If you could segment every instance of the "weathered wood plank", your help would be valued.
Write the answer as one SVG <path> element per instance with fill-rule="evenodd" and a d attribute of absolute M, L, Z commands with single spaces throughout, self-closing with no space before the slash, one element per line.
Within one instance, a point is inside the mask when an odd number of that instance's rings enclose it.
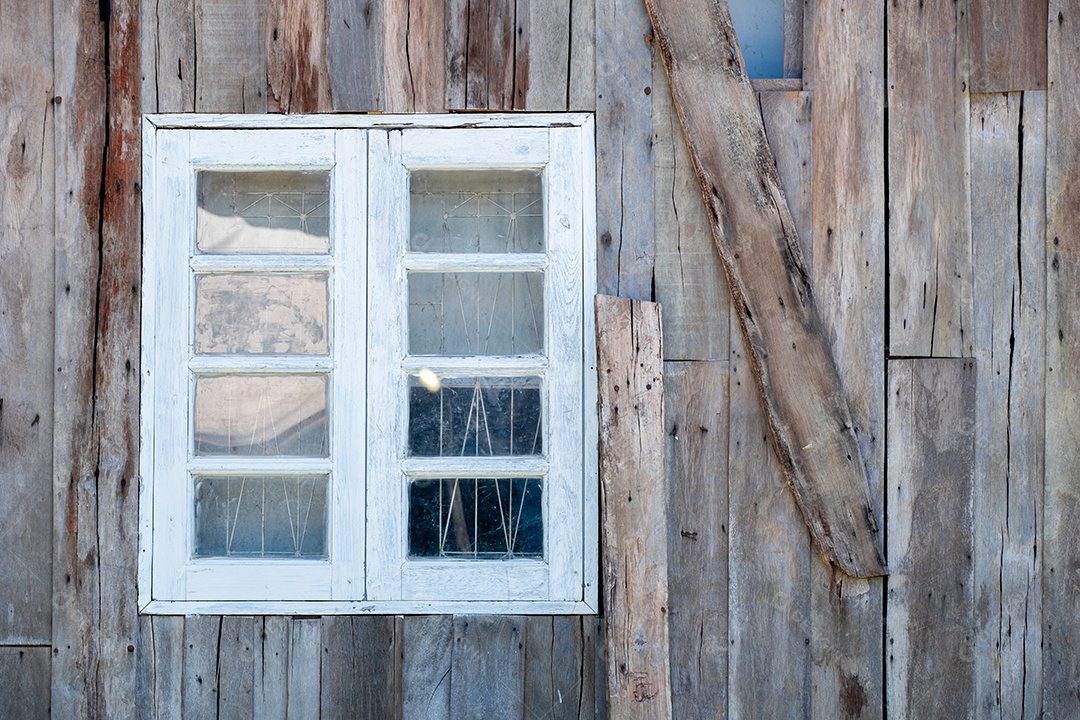
<path fill-rule="evenodd" d="M 467 52 L 465 62 L 465 108 L 472 109 L 509 110 L 514 107 L 515 11 L 515 0 L 471 0 L 467 4 Z"/>
<path fill-rule="evenodd" d="M 523 712 L 524 672 L 524 618 L 512 616 L 455 616 L 454 621 L 454 638 L 450 694 L 450 716 L 456 720 L 483 720 L 487 718 L 505 718 L 509 720 L 526 717 Z"/>
<path fill-rule="evenodd" d="M 578 720 L 581 716 L 584 698 L 588 698 L 588 717 L 592 716 L 591 672 L 586 673 L 585 668 L 593 663 L 593 657 L 586 643 L 591 639 L 587 634 L 581 617 L 569 616 L 534 616 L 525 619 L 525 657 L 523 695 L 523 718 L 541 717 L 556 720 Z M 590 685 L 586 696 L 584 682 L 587 678 Z"/>
<path fill-rule="evenodd" d="M 0 677 L 3 681 L 0 685 L 0 717 L 15 718 L 22 720 L 47 720 L 50 716 L 50 648 L 45 646 L 0 646 Z"/>
<path fill-rule="evenodd" d="M 0 432 L 0 546 L 0 644 L 47 644 L 51 642 L 52 549 L 47 541 L 52 529 L 53 326 L 52 311 L 54 297 L 53 264 L 54 182 L 52 4 L 0 0 L 6 40 L 0 50 L 0 157 L 4 157 L 0 180 Z"/>
<path fill-rule="evenodd" d="M 971 0 L 970 9 L 971 46 L 970 51 L 971 73 L 970 92 L 983 93 L 1046 89 L 1047 73 L 1047 36 L 1048 0 Z"/>
<path fill-rule="evenodd" d="M 595 298 L 597 335 L 600 423 L 600 472 L 602 496 L 603 592 L 606 624 L 608 703 L 612 718 L 671 718 L 671 706 L 668 622 L 668 565 L 666 543 L 659 540 L 667 526 L 664 454 L 664 395 L 660 307 L 652 303 L 600 295 Z M 661 528 L 653 542 L 642 542 L 642 528 Z"/>
<path fill-rule="evenodd" d="M 393 719 L 402 717 L 402 639 L 399 619 L 392 616 L 372 616 L 368 617 L 330 617 L 322 619 L 323 667 L 323 717 L 365 717 Z"/>
<path fill-rule="evenodd" d="M 663 342 L 666 360 L 727 360 L 729 345 L 729 296 L 721 262 L 716 253 L 698 182 L 675 111 L 662 62 L 655 58 L 652 85 L 652 106 L 655 225 L 655 300 L 665 308 Z"/>
<path fill-rule="evenodd" d="M 447 76 L 446 67 L 446 16 L 447 0 L 409 0 L 407 41 L 408 53 L 408 72 L 410 99 L 410 109 L 416 112 L 443 112 L 445 105 Z"/>
<path fill-rule="evenodd" d="M 715 718 L 727 707 L 728 600 L 728 365 L 725 361 L 668 363 L 664 364 L 666 462 L 669 631 L 673 717 L 689 720 Z"/>
<path fill-rule="evenodd" d="M 783 24 L 784 46 L 784 78 L 801 78 L 803 74 L 804 55 L 803 51 L 804 43 L 804 6 L 809 4 L 802 0 L 784 0 L 784 19 Z"/>
<path fill-rule="evenodd" d="M 255 620 L 250 617 L 230 617 L 222 618 L 218 683 L 219 688 L 218 719 L 223 720 L 228 719 L 243 720 L 254 717 L 255 634 Z"/>
<path fill-rule="evenodd" d="M 1041 701 L 1041 578 L 1039 554 L 1043 486 L 1045 329 L 1045 94 L 1036 92 L 971 96 L 971 178 L 975 311 L 974 344 L 978 362 L 975 441 L 974 540 L 975 604 L 979 608 L 975 649 L 976 708 L 979 717 L 1038 717 Z"/>
<path fill-rule="evenodd" d="M 1076 481 L 1076 468 L 1080 466 L 1080 376 L 1080 236 L 1080 188 L 1074 180 L 1080 173 L 1080 138 L 1074 129 L 1080 110 L 1080 49 L 1074 40 L 1080 35 L 1080 16 L 1073 3 L 1053 0 L 1049 4 L 1046 182 L 1047 237 L 1046 394 L 1046 431 L 1043 545 L 1043 713 L 1050 718 L 1063 718 L 1080 715 L 1080 694 L 1076 685 L 1080 672 L 1080 594 L 1080 547 L 1076 542 L 1076 528 L 1080 526 L 1080 486 Z"/>
<path fill-rule="evenodd" d="M 808 268 L 813 268 L 812 198 L 813 194 L 812 153 L 812 105 L 810 92 L 779 91 L 758 93 L 758 100 L 768 143 L 776 164 L 777 172 L 797 230 L 804 262 Z M 700 195 L 700 185 L 696 188 Z"/>
<path fill-rule="evenodd" d="M 532 111 L 563 111 L 569 108 L 570 78 L 571 18 L 572 0 L 517 0 L 517 38 L 514 92 L 514 108 Z"/>
<path fill-rule="evenodd" d="M 403 619 L 402 715 L 405 719 L 429 720 L 450 720 L 450 696 L 452 657 L 454 642 L 453 617 L 446 615 L 431 616 L 410 616 Z"/>
<path fill-rule="evenodd" d="M 770 717 L 808 717 L 810 706 L 809 668 L 810 612 L 810 560 L 812 551 L 806 526 L 791 493 L 785 490 L 782 471 L 770 443 L 768 427 L 759 399 L 753 373 L 746 355 L 744 338 L 733 321 L 729 383 L 730 403 L 728 426 L 729 543 L 728 676 L 728 716 L 734 720 Z"/>
<path fill-rule="evenodd" d="M 267 37 L 268 3 L 264 0 L 195 0 L 196 92 L 195 109 L 200 112 L 267 112 Z"/>
<path fill-rule="evenodd" d="M 151 82 L 144 84 L 144 96 L 148 85 L 152 87 L 153 97 L 144 97 L 144 112 L 192 112 L 195 108 L 195 21 L 194 0 L 153 0 L 156 4 L 152 13 L 144 7 L 142 17 L 144 28 L 143 51 L 151 65 L 146 74 Z M 148 42 L 147 33 L 153 33 L 153 43 Z"/>
<path fill-rule="evenodd" d="M 840 379 L 800 256 L 796 230 L 768 147 L 758 108 L 738 52 L 733 57 L 729 48 L 738 47 L 726 5 L 700 0 L 676 9 L 663 0 L 647 2 L 692 156 L 705 194 L 717 247 L 724 265 L 781 464 L 818 546 L 828 560 L 853 576 L 873 576 L 885 573 L 866 477 Z"/>
<path fill-rule="evenodd" d="M 855 435 L 866 470 L 875 523 L 884 528 L 884 459 L 885 441 L 884 388 L 885 348 L 885 128 L 884 5 L 876 0 L 812 3 L 806 6 L 804 45 L 807 85 L 813 97 L 811 231 L 804 236 L 798 210 L 792 208 L 803 242 L 819 310 L 828 333 L 854 422 Z M 880 619 L 884 610 L 882 582 L 861 583 L 842 578 L 822 562 L 811 562 L 811 717 L 879 718 L 884 714 L 883 659 Z M 793 197 L 779 158 L 780 172 L 789 200 Z"/>
<path fill-rule="evenodd" d="M 253 716 L 259 720 L 286 720 L 288 705 L 288 686 L 284 680 L 287 676 L 289 644 L 289 620 L 282 617 L 272 616 L 256 619 L 255 627 L 257 634 L 254 649 L 253 706 Z"/>
<path fill-rule="evenodd" d="M 469 17 L 469 0 L 445 0 L 446 4 L 446 88 L 445 107 L 449 110 L 465 109 L 466 105 Z"/>
<path fill-rule="evenodd" d="M 974 636 L 972 516 L 976 371 L 974 359 L 934 359 L 889 361 L 888 507 L 890 576 L 886 622 L 887 644 L 887 701 L 890 716 L 910 719 L 974 716 Z"/>
<path fill-rule="evenodd" d="M 965 6 L 949 0 L 899 0 L 888 4 L 889 112 L 888 154 L 889 188 L 890 352 L 895 356 L 969 357 L 972 353 L 972 283 L 969 188 L 967 180 L 968 156 L 968 108 L 961 28 Z"/>
<path fill-rule="evenodd" d="M 183 617 L 169 616 L 143 617 L 150 624 L 149 629 L 144 622 L 140 648 L 139 664 L 150 678 L 152 701 L 148 713 L 143 717 L 152 717 L 158 720 L 180 720 L 183 716 L 184 636 L 185 621 Z"/>
<path fill-rule="evenodd" d="M 214 616 L 188 616 L 184 623 L 184 649 L 182 669 L 182 687 L 183 717 L 207 718 L 216 717 L 218 704 L 218 680 L 222 618 Z"/>
<path fill-rule="evenodd" d="M 327 46 L 328 21 L 326 3 L 301 0 L 268 0 L 268 23 L 266 39 L 267 78 L 270 94 L 269 101 L 280 111 L 286 113 L 330 112 L 332 108 Z"/>
<path fill-rule="evenodd" d="M 338 112 L 360 112 L 384 109 L 384 33 L 383 4 L 371 2 L 362 4 L 351 0 L 327 0 L 328 34 L 328 71 L 334 110 Z"/>
<path fill-rule="evenodd" d="M 651 35 L 649 20 L 640 0 L 597 0 L 595 4 L 596 47 L 597 176 L 598 292 L 644 300 L 652 300 L 654 267 L 654 197 L 651 110 L 652 55 L 648 39 Z"/>
<path fill-rule="evenodd" d="M 290 635 L 286 680 L 288 688 L 287 718 L 318 718 L 322 709 L 321 698 L 321 663 L 322 649 L 320 620 L 309 618 L 290 619 L 289 627 Z"/>
<path fill-rule="evenodd" d="M 571 34 L 569 64 L 568 109 L 574 111 L 594 111 L 596 106 L 596 5 L 594 0 L 580 1 L 571 3 L 570 30 Z"/>

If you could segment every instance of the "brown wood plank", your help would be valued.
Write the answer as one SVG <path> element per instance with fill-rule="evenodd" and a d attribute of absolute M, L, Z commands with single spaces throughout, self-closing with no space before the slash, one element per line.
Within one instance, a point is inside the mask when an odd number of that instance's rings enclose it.
<path fill-rule="evenodd" d="M 607 646 L 608 712 L 615 718 L 671 718 L 671 698 L 668 623 L 668 564 L 665 537 L 667 527 L 664 452 L 664 395 L 660 307 L 654 303 L 600 295 L 595 298 L 597 333 L 600 423 L 600 472 L 602 495 L 603 591 Z M 650 541 L 642 540 L 648 528 L 656 529 Z"/>
<path fill-rule="evenodd" d="M 327 0 L 328 38 L 327 60 L 333 107 L 336 112 L 360 112 L 384 109 L 384 20 L 382 3 L 358 3 L 353 0 Z"/>
<path fill-rule="evenodd" d="M 443 112 L 445 107 L 447 74 L 446 69 L 446 21 L 447 0 L 408 0 L 408 72 L 411 109 L 417 112 Z"/>
<path fill-rule="evenodd" d="M 514 100 L 514 108 L 532 111 L 566 111 L 569 105 L 570 81 L 571 14 L 572 0 L 517 0 L 517 36 Z"/>
<path fill-rule="evenodd" d="M 878 527 L 884 527 L 884 462 L 885 440 L 884 388 L 885 351 L 885 128 L 884 5 L 876 0 L 857 0 L 840 3 L 814 3 L 806 6 L 804 54 L 807 58 L 807 87 L 813 97 L 811 228 L 805 236 L 798 209 L 792 208 L 805 250 L 821 316 L 832 340 L 833 355 L 846 393 Z M 884 714 L 883 657 L 880 622 L 883 612 L 883 585 L 880 581 L 858 582 L 843 578 L 817 559 L 811 562 L 811 716 L 823 718 L 880 718 Z M 781 161 L 780 170 L 789 200 L 793 197 Z"/>
<path fill-rule="evenodd" d="M 196 83 L 195 108 L 197 112 L 267 112 L 267 45 L 268 5 L 267 0 L 195 0 Z"/>
<path fill-rule="evenodd" d="M 54 178 L 52 4 L 0 0 L 6 40 L 0 47 L 0 147 L 4 147 L 0 191 L 0 441 L 0 555 L 0 644 L 50 644 L 52 579 L 49 537 L 52 527 L 53 328 L 52 311 L 54 298 L 53 265 Z"/>
<path fill-rule="evenodd" d="M 970 91 L 976 93 L 984 93 L 1046 89 L 1047 75 L 1047 36 L 1048 0 L 971 0 L 970 9 L 971 44 L 970 55 L 971 68 Z"/>
<path fill-rule="evenodd" d="M 673 717 L 688 720 L 715 718 L 727 707 L 728 651 L 728 362 L 669 362 L 664 364 L 666 461 L 669 631 Z"/>
<path fill-rule="evenodd" d="M 450 696 L 454 625 L 453 617 L 446 615 L 429 616 L 406 616 L 403 623 L 402 717 L 410 720 L 450 720 Z"/>
<path fill-rule="evenodd" d="M 322 619 L 323 707 L 324 716 L 345 718 L 360 717 L 383 718 L 390 720 L 401 718 L 402 700 L 402 641 L 399 619 L 393 616 L 362 616 L 358 617 L 330 617 Z"/>
<path fill-rule="evenodd" d="M 283 113 L 311 113 L 332 111 L 327 51 L 328 21 L 326 3 L 301 0 L 269 0 L 267 34 L 266 38 L 267 78 L 270 94 L 269 100 Z"/>
<path fill-rule="evenodd" d="M 887 700 L 890 717 L 910 718 L 974 717 L 974 633 L 972 515 L 976 371 L 974 359 L 934 359 L 889 361 L 888 514 L 889 529 L 888 550 L 892 573 L 889 579 L 887 619 Z"/>
<path fill-rule="evenodd" d="M 811 220 L 813 187 L 812 136 L 812 99 L 811 93 L 788 91 L 758 93 L 758 101 L 768 143 L 776 165 L 779 178 L 797 230 L 804 262 L 808 268 L 813 268 L 813 237 Z M 700 195 L 700 184 L 697 188 Z"/>
<path fill-rule="evenodd" d="M 470 0 L 467 4 L 467 39 L 465 65 L 465 107 L 469 109 L 510 110 L 514 107 L 515 13 L 515 0 Z"/>
<path fill-rule="evenodd" d="M 219 690 L 218 716 L 219 720 L 242 720 L 253 717 L 254 709 L 254 701 L 255 649 L 256 645 L 255 620 L 250 617 L 238 617 L 231 616 L 222 618 L 218 682 Z"/>
<path fill-rule="evenodd" d="M 963 6 L 951 0 L 897 0 L 888 4 L 889 112 L 888 154 L 889 188 L 890 353 L 895 356 L 971 357 L 972 351 L 972 279 L 969 193 L 967 180 L 968 108 L 964 62 L 966 48 L 962 42 Z"/>
<path fill-rule="evenodd" d="M 523 712 L 524 672 L 524 618 L 513 616 L 455 616 L 454 621 L 454 639 L 451 678 L 450 716 L 456 720 L 483 720 L 487 718 L 504 718 L 508 720 L 528 717 Z"/>
<path fill-rule="evenodd" d="M 655 242 L 651 90 L 652 70 L 651 32 L 648 17 L 640 0 L 597 0 L 595 4 L 596 40 L 596 111 L 598 274 L 598 292 L 643 300 L 652 300 Z"/>
<path fill-rule="evenodd" d="M 1043 486 L 1045 347 L 1045 93 L 1035 92 L 972 96 L 971 119 L 971 170 L 975 313 L 974 342 L 978 362 L 974 510 L 975 603 L 979 607 L 975 659 L 977 713 L 981 716 L 1038 717 L 1041 680 L 1041 577 L 1039 552 Z"/>
<path fill-rule="evenodd" d="M 726 6 L 702 0 L 675 8 L 665 0 L 647 2 L 673 89 L 673 95 L 706 198 L 715 239 L 728 279 L 781 463 L 818 546 L 827 559 L 854 577 L 885 574 L 867 482 L 843 388 L 800 255 L 794 220 L 788 207 L 768 147 L 757 104 L 744 70 L 730 50 L 737 42 Z"/>
<path fill-rule="evenodd" d="M 0 685 L 0 717 L 24 720 L 47 720 L 50 716 L 50 648 L 45 646 L 0 646 L 0 677 L 3 681 Z"/>
<path fill-rule="evenodd" d="M 152 14 L 144 8 L 142 15 L 144 30 L 143 48 L 146 55 L 144 62 L 151 63 L 145 73 L 149 81 L 144 84 L 144 112 L 192 112 L 195 108 L 195 23 L 194 0 L 153 0 L 156 5 Z M 148 33 L 152 33 L 153 42 L 149 42 Z M 147 88 L 151 89 L 153 96 L 148 96 Z"/>
<path fill-rule="evenodd" d="M 1080 14 L 1072 2 L 1051 0 L 1049 7 L 1046 178 L 1047 256 L 1045 483 L 1043 519 L 1043 702 L 1042 711 L 1046 717 L 1080 716 L 1080 695 L 1076 690 L 1080 672 L 1080 594 L 1077 590 L 1080 549 L 1075 540 L 1080 521 L 1080 486 L 1076 481 L 1076 470 L 1080 465 L 1080 423 L 1076 423 L 1077 411 L 1076 398 L 1080 397 L 1080 258 L 1080 189 L 1074 179 L 1080 174 L 1080 138 L 1076 131 L 1076 119 L 1080 114 L 1080 49 L 1075 41 L 1080 33 Z"/>
<path fill-rule="evenodd" d="M 465 109 L 466 105 L 469 17 L 469 0 L 446 0 L 446 90 L 445 107 L 449 110 Z"/>
<path fill-rule="evenodd" d="M 256 618 L 255 624 L 256 634 L 254 650 L 253 705 L 253 716 L 259 720 L 286 720 L 288 704 L 288 686 L 284 680 L 287 676 L 289 644 L 289 619 L 277 616 Z"/>

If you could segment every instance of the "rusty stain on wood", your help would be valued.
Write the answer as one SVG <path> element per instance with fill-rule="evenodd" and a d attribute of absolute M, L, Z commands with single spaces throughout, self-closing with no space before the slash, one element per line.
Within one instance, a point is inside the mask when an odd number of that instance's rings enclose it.
<path fill-rule="evenodd" d="M 326 4 L 299 0 L 271 0 L 267 39 L 267 77 L 271 96 L 283 113 L 330 112 L 333 108 L 331 100 L 327 48 L 328 30 Z"/>

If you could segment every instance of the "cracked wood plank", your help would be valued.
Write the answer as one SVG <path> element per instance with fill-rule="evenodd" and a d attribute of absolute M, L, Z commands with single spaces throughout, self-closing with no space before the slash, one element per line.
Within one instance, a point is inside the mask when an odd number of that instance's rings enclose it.
<path fill-rule="evenodd" d="M 663 374 L 660 307 L 654 303 L 599 295 L 595 297 L 598 360 L 600 425 L 600 472 L 602 495 L 603 589 L 607 659 L 608 711 L 613 718 L 672 718 L 667 606 L 668 596 L 667 524 L 664 455 Z"/>
<path fill-rule="evenodd" d="M 192 112 L 195 108 L 195 17 L 194 0 L 144 0 L 141 14 L 143 76 L 143 112 Z"/>
<path fill-rule="evenodd" d="M 402 714 L 403 718 L 423 720 L 451 720 L 450 707 L 450 695 L 453 641 L 453 617 L 448 615 L 408 616 L 403 619 Z"/>
<path fill-rule="evenodd" d="M 885 574 L 865 469 L 859 451 L 847 402 L 801 259 L 796 232 L 765 137 L 758 107 L 741 61 L 726 4 L 697 0 L 674 11 L 668 0 L 647 2 L 711 219 L 716 244 L 724 265 L 782 467 L 822 555 L 849 575 L 867 577 Z"/>
<path fill-rule="evenodd" d="M 322 699 L 323 717 L 365 717 L 395 720 L 402 718 L 402 620 L 396 616 L 323 617 L 322 624 Z"/>
<path fill-rule="evenodd" d="M 1046 89 L 1047 75 L 1047 38 L 1048 0 L 971 0 L 971 92 L 982 93 Z"/>
<path fill-rule="evenodd" d="M 965 55 L 966 4 L 947 0 L 896 0 L 888 3 L 889 115 L 888 150 L 889 186 L 890 353 L 894 356 L 941 357 L 971 357 L 973 317 L 970 212 L 968 173 L 968 103 Z"/>
<path fill-rule="evenodd" d="M 974 338 L 977 367 L 976 445 L 974 515 L 979 520 L 975 527 L 975 596 L 977 624 L 975 663 L 977 716 L 982 717 L 1039 717 L 1041 702 L 1041 536 L 1043 485 L 1045 350 L 1045 187 L 1046 93 L 1030 92 L 971 96 L 972 209 L 975 310 Z"/>
<path fill-rule="evenodd" d="M 974 359 L 928 359 L 889 361 L 888 508 L 888 551 L 892 572 L 888 585 L 887 640 L 887 705 L 890 717 L 917 719 L 974 717 L 974 640 L 972 508 L 976 372 Z"/>
<path fill-rule="evenodd" d="M 311 113 L 328 112 L 332 110 L 327 52 L 327 10 L 325 2 L 309 2 L 305 0 L 269 0 L 267 33 L 266 38 L 267 78 L 271 100 L 279 111 L 285 113 Z"/>
<path fill-rule="evenodd" d="M 450 110 L 462 109 L 479 110 L 510 110 L 514 108 L 515 98 L 514 84 L 515 78 L 516 0 L 447 0 L 446 50 L 447 64 L 446 89 L 446 108 Z"/>
<path fill-rule="evenodd" d="M 594 662 L 591 650 L 592 637 L 586 628 L 591 627 L 592 618 L 577 616 L 537 616 L 525 618 L 525 648 L 523 718 L 549 718 L 553 720 L 579 720 L 586 709 L 585 717 L 592 717 L 592 666 Z"/>

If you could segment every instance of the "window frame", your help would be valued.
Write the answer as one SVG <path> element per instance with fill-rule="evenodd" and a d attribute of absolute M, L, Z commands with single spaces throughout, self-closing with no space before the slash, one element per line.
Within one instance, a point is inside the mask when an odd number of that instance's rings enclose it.
<path fill-rule="evenodd" d="M 139 605 L 141 613 L 288 614 L 447 613 L 594 614 L 598 606 L 598 508 L 595 345 L 592 297 L 595 291 L 595 157 L 592 115 L 583 113 L 531 115 L 146 115 L 143 136 L 143 196 L 144 218 L 140 490 Z M 544 172 L 545 234 L 545 438 L 560 432 L 581 447 L 575 457 L 557 454 L 561 440 L 546 450 L 544 499 L 545 560 L 420 560 L 407 558 L 407 473 L 431 477 L 431 468 L 404 456 L 405 395 L 398 393 L 395 412 L 374 416 L 394 392 L 381 384 L 396 373 L 398 389 L 405 388 L 417 359 L 400 360 L 407 324 L 401 313 L 393 342 L 371 342 L 378 305 L 396 292 L 398 301 L 406 296 L 405 273 L 426 260 L 408 251 L 408 172 L 414 168 L 541 168 Z M 329 376 L 330 455 L 325 460 L 277 458 L 247 460 L 195 458 L 190 447 L 194 372 L 291 368 Z M 192 558 L 193 472 L 251 474 L 252 467 L 332 476 L 328 492 L 329 560 Z M 321 270 L 330 274 L 328 358 L 195 356 L 193 348 L 194 274 L 231 268 L 245 272 Z M 198 254 L 195 247 L 195 173 L 202 170 L 328 170 L 330 174 L 330 249 L 326 256 L 239 256 Z M 548 504 L 568 498 L 582 520 L 569 531 L 551 519 Z M 367 442 L 368 423 L 388 423 L 399 444 Z M 164 438 L 177 436 L 178 418 L 182 416 L 186 441 L 170 444 Z M 343 342 L 355 327 L 363 331 L 364 343 Z M 528 467 L 539 463 L 531 458 L 504 462 Z M 403 240 L 396 243 L 376 243 L 378 234 Z M 500 260 L 513 270 L 516 259 L 505 254 Z M 184 467 L 182 491 L 174 474 Z M 557 319 L 551 298 L 564 310 Z"/>

